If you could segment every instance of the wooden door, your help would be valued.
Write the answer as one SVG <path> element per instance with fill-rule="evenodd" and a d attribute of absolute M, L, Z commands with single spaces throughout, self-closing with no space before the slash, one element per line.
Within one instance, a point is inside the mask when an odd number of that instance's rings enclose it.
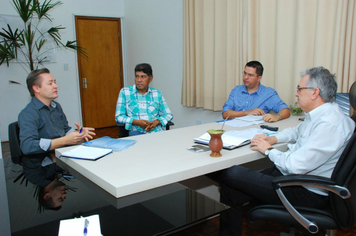
<path fill-rule="evenodd" d="M 89 127 L 99 128 L 116 126 L 115 117 L 116 103 L 119 92 L 123 85 L 123 75 L 120 19 L 116 18 L 84 17 L 82 16 L 75 16 L 77 45 L 85 48 L 88 58 L 78 53 L 79 79 L 81 98 L 83 125 Z"/>

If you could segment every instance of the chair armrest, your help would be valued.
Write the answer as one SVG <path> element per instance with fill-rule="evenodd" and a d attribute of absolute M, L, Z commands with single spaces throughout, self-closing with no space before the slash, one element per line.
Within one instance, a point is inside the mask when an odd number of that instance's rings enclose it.
<path fill-rule="evenodd" d="M 121 123 L 117 123 L 117 125 L 119 128 L 119 138 L 128 137 L 129 135 L 129 131 L 125 129 L 125 124 Z"/>
<path fill-rule="evenodd" d="M 173 126 L 175 124 L 173 122 L 169 121 L 166 125 L 166 130 L 170 130 L 170 126 Z"/>
<path fill-rule="evenodd" d="M 318 226 L 312 222 L 307 219 L 297 211 L 284 195 L 281 189 L 282 187 L 291 186 L 307 186 L 314 187 L 327 190 L 331 192 L 344 199 L 350 197 L 351 195 L 348 189 L 344 187 L 336 185 L 335 182 L 328 178 L 318 176 L 308 175 L 287 175 L 274 178 L 272 181 L 277 194 L 282 203 L 287 210 L 293 217 L 297 221 L 305 228 L 310 232 L 314 234 L 318 232 Z"/>
<path fill-rule="evenodd" d="M 280 176 L 273 179 L 272 182 L 274 185 L 275 189 L 277 189 L 281 187 L 292 186 L 306 186 L 313 187 L 330 191 L 331 192 L 344 199 L 348 199 L 351 195 L 348 189 L 344 187 L 336 185 L 336 183 L 329 178 L 319 176 L 309 175 L 287 175 L 285 176 Z"/>

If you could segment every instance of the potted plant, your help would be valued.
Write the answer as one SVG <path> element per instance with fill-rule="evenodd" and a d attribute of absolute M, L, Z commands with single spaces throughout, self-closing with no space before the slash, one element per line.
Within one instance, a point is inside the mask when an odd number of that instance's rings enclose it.
<path fill-rule="evenodd" d="M 36 69 L 45 62 L 50 62 L 49 53 L 57 48 L 70 49 L 75 50 L 86 56 L 84 49 L 76 45 L 76 41 L 68 41 L 64 44 L 61 40 L 60 31 L 66 28 L 62 26 L 50 26 L 50 28 L 46 30 L 41 30 L 43 26 L 41 23 L 47 21 L 52 22 L 48 12 L 63 3 L 60 1 L 52 2 L 52 0 L 45 0 L 42 5 L 38 0 L 12 0 L 15 10 L 23 22 L 23 28 L 18 28 L 14 29 L 7 23 L 7 28 L 3 28 L 0 32 L 0 65 L 5 63 L 9 68 L 9 62 L 14 60 L 20 63 L 21 65 L 27 72 Z M 11 81 L 15 83 L 19 82 Z"/>

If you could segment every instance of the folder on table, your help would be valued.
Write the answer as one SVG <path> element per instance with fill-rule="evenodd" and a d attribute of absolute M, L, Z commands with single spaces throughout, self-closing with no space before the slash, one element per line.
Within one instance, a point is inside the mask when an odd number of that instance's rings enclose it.
<path fill-rule="evenodd" d="M 90 160 L 94 161 L 99 159 L 111 153 L 112 153 L 113 150 L 111 149 L 103 148 L 89 147 L 80 145 L 80 146 L 74 148 L 70 150 L 63 153 L 62 153 L 61 157 L 66 157 L 70 158 L 86 160 Z"/>
<path fill-rule="evenodd" d="M 251 139 L 253 136 L 251 138 L 249 137 L 239 136 L 239 131 L 232 130 L 232 131 L 225 132 L 222 136 L 223 146 L 223 148 L 231 150 L 232 149 L 243 146 L 249 144 Z M 201 136 L 193 140 L 196 141 L 194 142 L 208 145 L 210 140 L 210 135 L 207 133 L 206 133 Z"/>

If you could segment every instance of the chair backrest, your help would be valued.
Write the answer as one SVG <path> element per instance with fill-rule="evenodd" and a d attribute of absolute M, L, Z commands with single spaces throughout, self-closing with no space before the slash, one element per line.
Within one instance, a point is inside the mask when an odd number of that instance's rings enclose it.
<path fill-rule="evenodd" d="M 9 142 L 11 157 L 13 163 L 17 164 L 21 164 L 22 162 L 22 158 L 23 154 L 20 147 L 19 130 L 18 121 L 11 123 L 8 128 L 9 136 Z"/>
<path fill-rule="evenodd" d="M 350 228 L 356 221 L 356 133 L 354 133 L 350 139 L 334 169 L 331 179 L 335 181 L 337 185 L 347 187 L 351 194 L 351 197 L 345 200 L 333 194 L 330 194 L 330 202 L 332 211 L 335 219 L 342 228 Z"/>
<path fill-rule="evenodd" d="M 349 95 L 349 101 L 351 106 L 355 111 L 356 109 L 356 82 L 354 82 L 350 88 Z M 355 114 L 350 117 L 356 122 L 356 114 Z"/>

